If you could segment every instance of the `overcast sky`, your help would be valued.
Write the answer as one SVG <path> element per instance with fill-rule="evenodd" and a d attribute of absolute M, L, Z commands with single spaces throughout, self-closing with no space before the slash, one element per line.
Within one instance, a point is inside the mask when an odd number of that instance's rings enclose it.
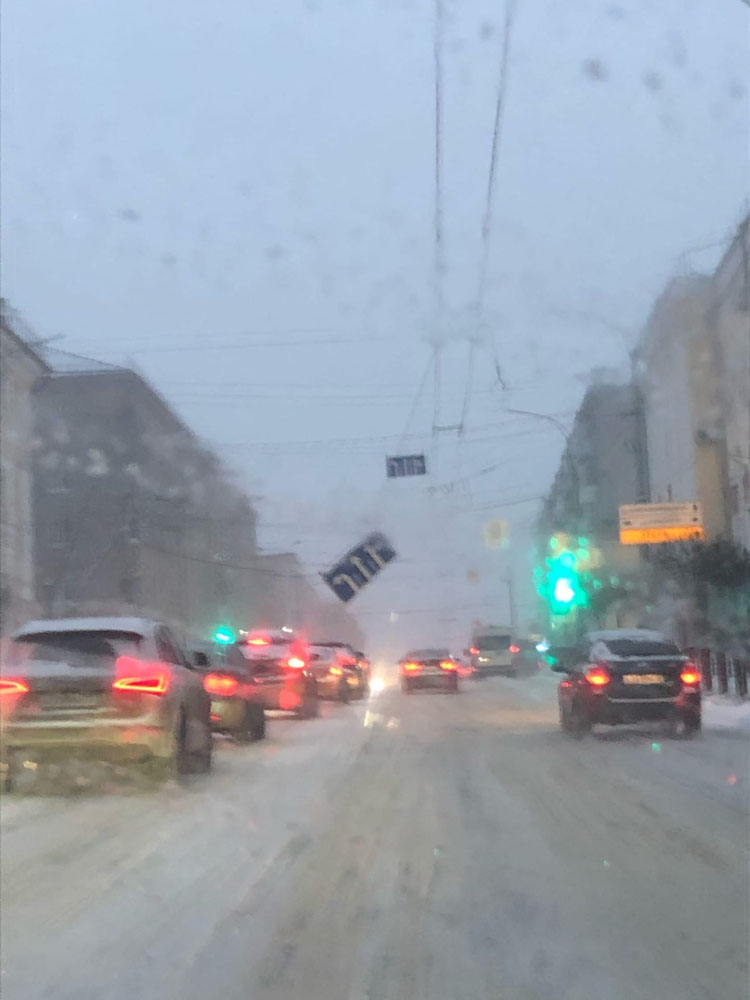
<path fill-rule="evenodd" d="M 384 528 L 401 556 L 355 603 L 374 644 L 464 642 L 469 621 L 508 619 L 503 573 L 513 566 L 523 618 L 533 614 L 527 577 L 529 530 L 558 460 L 563 438 L 546 423 L 508 415 L 506 406 L 549 413 L 569 424 L 594 366 L 626 368 L 628 348 L 665 281 L 675 272 L 712 267 L 748 204 L 748 7 L 740 0 L 518 0 L 495 194 L 487 293 L 479 322 L 476 307 L 483 210 L 503 34 L 501 0 L 446 0 L 443 103 L 445 310 L 437 317 L 434 298 L 434 147 L 433 0 L 182 1 L 4 0 L 2 7 L 2 293 L 42 336 L 63 335 L 56 347 L 137 366 L 220 453 L 259 503 L 263 547 L 296 550 L 312 572 L 323 568 L 371 527 Z M 429 455 L 431 476 L 406 482 L 384 482 L 384 454 L 423 450 Z M 459 423 L 467 384 L 469 336 L 478 340 L 465 434 L 431 435 L 432 426 Z M 481 525 L 497 516 L 509 520 L 512 542 L 506 553 L 486 549 Z M 441 342 L 439 392 L 430 366 L 435 342 Z M 507 389 L 499 389 L 492 361 L 493 336 Z"/>

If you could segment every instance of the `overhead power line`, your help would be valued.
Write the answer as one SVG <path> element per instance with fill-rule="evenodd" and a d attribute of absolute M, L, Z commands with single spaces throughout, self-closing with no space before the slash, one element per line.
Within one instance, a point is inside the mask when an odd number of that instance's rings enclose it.
<path fill-rule="evenodd" d="M 496 179 L 504 120 L 508 83 L 512 33 L 515 21 L 518 0 L 506 0 L 501 58 L 492 135 L 485 201 L 481 232 L 480 263 L 475 307 L 478 328 L 480 326 L 484 311 L 488 279 Z M 493 330 L 490 336 L 490 343 L 494 368 L 497 380 L 502 389 L 506 387 Z"/>
<path fill-rule="evenodd" d="M 261 348 L 313 347 L 327 345 L 354 345 L 364 346 L 372 344 L 389 343 L 402 340 L 397 336 L 381 336 L 379 337 L 276 340 L 261 341 L 249 340 L 239 340 L 227 342 L 217 342 L 208 337 L 199 343 L 146 346 L 136 348 L 139 354 L 169 353 L 178 352 L 183 353 L 196 351 L 237 350 L 253 350 Z M 133 349 L 127 344 L 119 346 L 107 341 L 106 348 L 111 350 L 113 346 L 121 353 Z"/>
<path fill-rule="evenodd" d="M 435 314 L 439 320 L 443 311 L 443 217 L 442 148 L 442 88 L 443 80 L 442 61 L 444 34 L 444 0 L 435 0 L 434 11 L 434 36 L 433 40 L 434 68 L 434 112 L 435 118 L 434 137 L 434 235 L 435 241 L 434 272 Z"/>

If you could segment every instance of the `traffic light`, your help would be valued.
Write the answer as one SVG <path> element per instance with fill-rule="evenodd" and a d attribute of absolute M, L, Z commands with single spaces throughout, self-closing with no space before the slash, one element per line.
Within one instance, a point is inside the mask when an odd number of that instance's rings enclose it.
<path fill-rule="evenodd" d="M 588 596 L 583 585 L 582 576 L 583 567 L 589 562 L 589 554 L 584 539 L 580 539 L 578 547 L 574 550 L 564 547 L 560 536 L 553 536 L 548 543 L 549 554 L 545 561 L 545 571 L 541 574 L 540 593 L 548 601 L 551 615 L 567 615 L 575 608 L 588 605 Z"/>
<path fill-rule="evenodd" d="M 216 628 L 213 637 L 214 642 L 218 644 L 228 644 L 235 641 L 235 634 L 229 626 L 221 625 Z"/>

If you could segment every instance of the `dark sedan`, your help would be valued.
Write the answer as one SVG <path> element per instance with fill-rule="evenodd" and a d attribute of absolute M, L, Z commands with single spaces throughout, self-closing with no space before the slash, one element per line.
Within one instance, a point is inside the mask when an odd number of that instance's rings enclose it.
<path fill-rule="evenodd" d="M 701 673 L 670 639 L 660 633 L 647 630 L 610 630 L 589 633 L 580 646 L 551 650 L 551 669 L 567 674 L 558 687 L 560 720 L 563 731 L 579 737 L 598 724 L 615 725 L 649 721 L 665 721 L 675 734 L 693 735 L 701 729 Z"/>
<path fill-rule="evenodd" d="M 213 647 L 209 644 L 194 645 L 191 650 L 194 666 L 202 673 L 204 689 L 211 698 L 210 717 L 213 732 L 231 736 L 239 742 L 245 743 L 265 738 L 266 727 L 264 706 L 250 664 L 235 645 Z"/>

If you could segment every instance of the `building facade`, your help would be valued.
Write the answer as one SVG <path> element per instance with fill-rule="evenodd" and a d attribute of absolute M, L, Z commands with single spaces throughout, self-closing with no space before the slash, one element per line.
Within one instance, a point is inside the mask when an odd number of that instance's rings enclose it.
<path fill-rule="evenodd" d="M 615 543 L 619 547 L 619 505 L 645 500 L 648 495 L 647 470 L 641 401 L 638 387 L 628 384 L 618 384 L 595 375 L 576 414 L 553 485 L 544 503 L 540 523 L 546 533 L 558 531 L 589 536 L 605 549 L 610 559 L 616 558 Z"/>
<path fill-rule="evenodd" d="M 654 305 L 637 350 L 639 380 L 643 395 L 651 502 L 699 501 L 703 504 L 705 529 L 708 540 L 728 534 L 728 507 L 725 480 L 724 427 L 717 401 L 717 377 L 716 354 L 707 319 L 713 296 L 712 278 L 701 274 L 673 279 Z"/>
<path fill-rule="evenodd" d="M 20 626 L 37 612 L 34 584 L 34 541 L 31 478 L 31 448 L 33 428 L 33 391 L 38 380 L 47 370 L 46 363 L 29 344 L 29 332 L 4 301 L 0 315 L 0 619 L 0 635 Z"/>
<path fill-rule="evenodd" d="M 716 406 L 719 417 L 723 450 L 723 473 L 729 533 L 735 541 L 750 550 L 750 216 L 746 216 L 713 277 L 710 303 L 707 315 L 707 330 L 713 350 L 717 384 Z"/>
<path fill-rule="evenodd" d="M 46 614 L 131 613 L 158 616 L 179 629 L 205 635 L 219 623 L 242 614 L 255 581 L 254 570 L 258 558 L 255 510 L 213 453 L 200 442 L 145 379 L 133 371 L 67 356 L 64 367 L 57 365 L 40 384 L 35 397 L 34 518 L 38 542 L 36 566 L 37 593 Z"/>
<path fill-rule="evenodd" d="M 619 544 L 619 505 L 644 501 L 648 495 L 647 466 L 641 396 L 637 385 L 616 383 L 605 371 L 594 375 L 576 416 L 552 486 L 544 502 L 538 523 L 538 546 L 540 567 L 550 553 L 550 540 L 556 536 L 570 539 L 571 548 L 588 553 L 588 562 L 580 568 L 592 578 L 587 582 L 589 611 L 571 609 L 557 625 L 562 629 L 588 618 L 591 625 L 625 626 L 634 624 L 639 611 L 639 603 L 619 590 L 623 581 L 637 572 L 640 565 L 639 548 Z M 612 598 L 605 607 L 605 592 Z"/>

